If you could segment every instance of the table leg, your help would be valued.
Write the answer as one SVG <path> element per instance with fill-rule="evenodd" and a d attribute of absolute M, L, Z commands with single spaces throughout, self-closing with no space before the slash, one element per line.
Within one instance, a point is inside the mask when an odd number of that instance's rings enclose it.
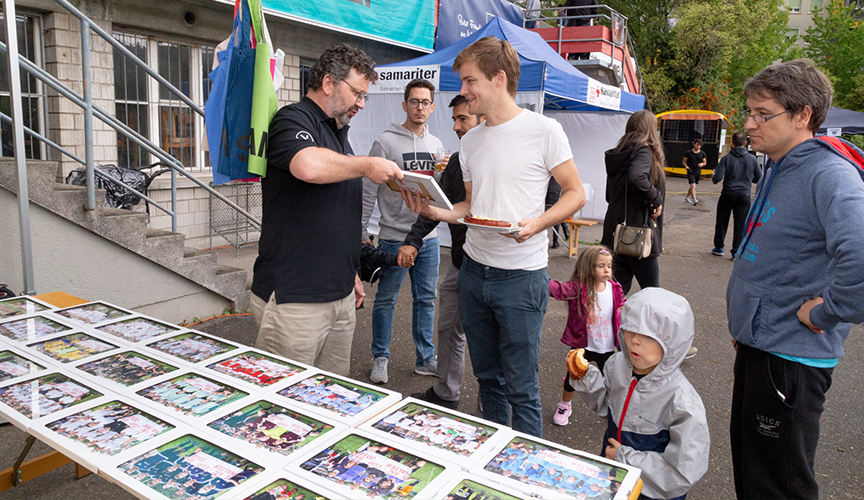
<path fill-rule="evenodd" d="M 568 254 L 568 258 L 569 258 L 577 254 L 578 250 L 578 238 L 579 226 L 571 223 L 570 228 L 570 234 Z"/>
<path fill-rule="evenodd" d="M 17 459 L 13 467 L 0 472 L 0 492 L 8 490 L 28 481 L 72 462 L 73 461 L 56 450 L 24 462 L 26 457 L 36 440 L 35 436 L 29 435 L 26 439 L 24 448 Z M 76 463 L 76 478 L 80 478 L 90 473 L 90 471 Z"/>

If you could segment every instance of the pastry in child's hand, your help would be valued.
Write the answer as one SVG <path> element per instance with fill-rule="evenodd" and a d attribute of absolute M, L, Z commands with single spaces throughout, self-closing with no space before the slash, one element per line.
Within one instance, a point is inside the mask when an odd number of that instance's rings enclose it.
<path fill-rule="evenodd" d="M 572 379 L 577 380 L 581 379 L 587 372 L 588 368 L 588 363 L 584 356 L 584 349 L 580 348 L 580 349 L 571 350 L 568 354 L 566 359 L 568 371 L 569 374 Z"/>

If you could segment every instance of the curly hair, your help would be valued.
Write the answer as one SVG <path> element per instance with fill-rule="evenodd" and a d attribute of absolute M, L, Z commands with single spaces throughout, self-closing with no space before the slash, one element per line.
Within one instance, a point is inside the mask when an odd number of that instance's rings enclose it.
<path fill-rule="evenodd" d="M 377 80 L 378 74 L 374 69 L 377 64 L 363 51 L 352 44 L 342 43 L 326 49 L 319 59 L 309 71 L 307 87 L 311 92 L 321 89 L 324 76 L 328 74 L 338 81 L 347 78 L 352 68 L 369 81 Z"/>

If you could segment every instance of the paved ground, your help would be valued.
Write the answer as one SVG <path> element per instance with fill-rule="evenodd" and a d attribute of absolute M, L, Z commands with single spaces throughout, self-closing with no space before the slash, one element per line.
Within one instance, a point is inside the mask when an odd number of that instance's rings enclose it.
<path fill-rule="evenodd" d="M 712 442 L 708 472 L 687 497 L 694 500 L 734 499 L 728 435 L 728 423 L 731 394 L 731 369 L 734 355 L 725 321 L 725 288 L 732 265 L 728 259 L 711 256 L 715 207 L 719 188 L 705 181 L 699 185 L 700 206 L 685 204 L 686 180 L 671 177 L 666 207 L 667 218 L 664 233 L 664 254 L 660 257 L 661 285 L 689 299 L 696 316 L 696 346 L 700 349 L 697 357 L 684 363 L 682 369 L 702 397 L 706 406 Z M 834 372 L 834 383 L 828 395 L 816 460 L 816 469 L 823 499 L 851 499 L 864 497 L 864 398 L 862 362 L 864 358 L 864 328 L 856 325 L 845 345 L 846 355 Z M 605 422 L 585 409 L 576 398 L 570 425 L 566 427 L 553 426 L 550 415 L 560 396 L 564 366 L 562 361 L 567 349 L 559 340 L 566 318 L 566 304 L 550 300 L 542 340 L 541 387 L 544 411 L 544 438 L 590 452 L 598 452 Z M 127 500 L 133 497 L 114 485 L 92 475 L 80 480 L 72 480 L 73 470 L 70 465 L 0 495 L 0 499 L 64 500 L 95 499 Z M 410 331 L 411 319 L 410 291 L 407 280 L 397 305 L 388 388 L 407 395 L 427 389 L 434 379 L 413 374 L 414 349 Z M 359 312 L 352 359 L 352 377 L 367 382 L 372 362 L 369 346 L 371 341 L 371 305 L 375 290 L 372 286 L 365 309 Z M 248 344 L 254 340 L 255 326 L 250 316 L 210 320 L 198 326 L 202 330 Z M 0 467 L 10 467 L 23 444 L 24 434 L 8 425 L 0 428 Z M 549 275 L 557 279 L 567 279 L 576 259 L 567 260 L 565 248 L 550 250 Z M 460 410 L 472 411 L 477 397 L 477 385 L 468 366 Z M 236 259 L 233 250 L 223 252 L 219 260 L 250 268 L 256 249 L 247 249 Z M 599 226 L 581 230 L 580 240 L 592 242 L 600 239 L 601 230 Z M 50 450 L 42 445 L 33 448 L 32 457 Z M 442 248 L 442 262 L 449 262 L 449 251 Z"/>

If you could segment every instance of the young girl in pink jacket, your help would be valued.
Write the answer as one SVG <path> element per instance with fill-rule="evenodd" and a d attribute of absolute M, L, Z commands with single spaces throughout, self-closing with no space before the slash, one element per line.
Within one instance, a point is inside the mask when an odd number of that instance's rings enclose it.
<path fill-rule="evenodd" d="M 601 372 L 606 361 L 617 349 L 617 334 L 620 324 L 620 310 L 625 301 L 621 285 L 612 280 L 612 255 L 610 250 L 603 245 L 587 247 L 580 252 L 570 281 L 562 282 L 550 279 L 550 294 L 553 299 L 568 301 L 569 308 L 567 322 L 561 341 L 572 349 L 585 348 L 585 357 L 587 361 L 596 363 Z M 567 425 L 572 412 L 571 404 L 574 394 L 574 390 L 565 374 L 562 399 L 557 405 L 553 419 L 554 424 L 562 426 Z"/>

